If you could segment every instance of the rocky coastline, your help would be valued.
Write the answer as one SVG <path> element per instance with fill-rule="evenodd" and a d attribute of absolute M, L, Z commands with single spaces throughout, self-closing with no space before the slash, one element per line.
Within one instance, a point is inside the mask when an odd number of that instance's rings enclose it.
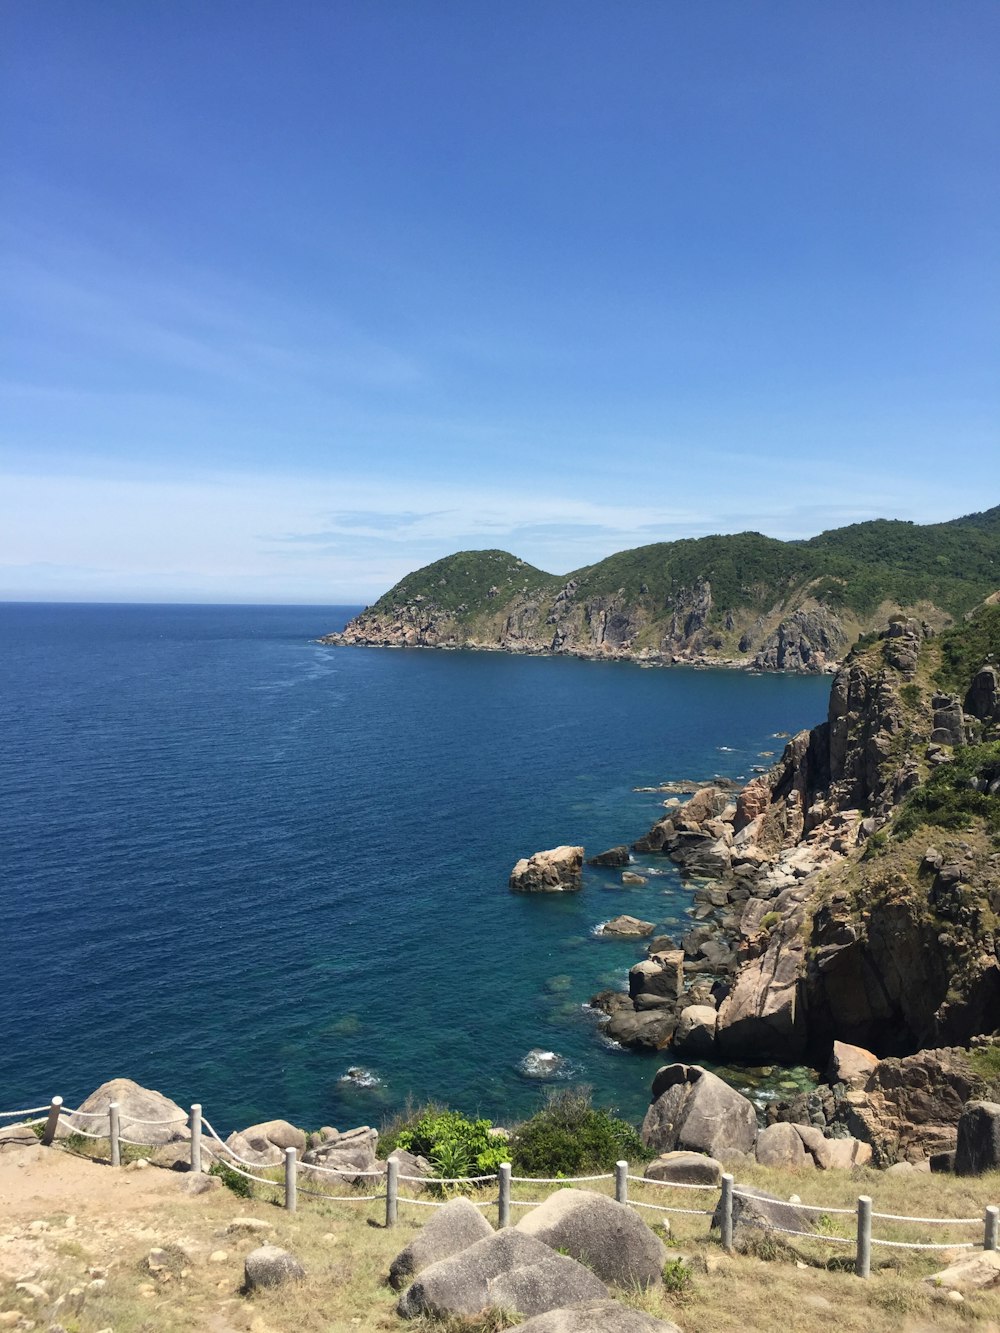
<path fill-rule="evenodd" d="M 629 970 L 627 990 L 604 990 L 591 998 L 606 1037 L 630 1049 L 738 1065 L 811 1063 L 822 1070 L 838 1045 L 863 1051 L 870 1063 L 863 1086 L 843 1086 L 840 1077 L 793 1105 L 775 1103 L 767 1112 L 777 1122 L 792 1116 L 836 1134 L 860 1137 L 883 1164 L 919 1145 L 926 1157 L 953 1149 L 958 1109 L 982 1084 L 969 1044 L 988 1044 L 1000 1026 L 1000 678 L 989 635 L 1000 635 L 1000 605 L 992 598 L 971 628 L 941 640 L 919 621 L 900 617 L 852 653 L 833 679 L 827 720 L 790 738 L 777 764 L 742 787 L 718 782 L 664 784 L 666 811 L 643 836 L 591 857 L 589 864 L 618 869 L 640 884 L 632 858 L 667 858 L 678 866 L 692 893 L 691 926 L 681 934 L 650 937 L 649 923 L 625 917 L 621 934 L 647 939 L 644 955 Z M 955 779 L 956 790 L 982 793 L 984 818 L 935 825 L 912 814 L 935 775 L 964 772 L 972 764 L 971 776 Z M 974 643 L 967 680 L 948 691 L 934 681 L 968 638 Z M 915 1087 L 927 1089 L 923 1113 L 913 1116 Z M 914 827 L 909 835 L 895 831 L 904 814 Z"/>

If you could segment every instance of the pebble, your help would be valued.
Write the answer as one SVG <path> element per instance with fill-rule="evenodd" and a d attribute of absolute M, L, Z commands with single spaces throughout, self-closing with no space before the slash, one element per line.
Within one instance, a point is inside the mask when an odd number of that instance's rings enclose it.
<path fill-rule="evenodd" d="M 32 1221 L 29 1225 L 28 1230 L 34 1234 L 44 1232 L 50 1229 L 50 1222 L 40 1219 Z"/>
<path fill-rule="evenodd" d="M 954 1304 L 964 1303 L 965 1298 L 961 1292 L 957 1290 L 950 1290 L 947 1294 L 946 1299 Z"/>
<path fill-rule="evenodd" d="M 107 1286 L 107 1281 L 103 1278 L 97 1278 L 90 1281 L 87 1285 L 87 1290 L 92 1293 L 96 1294 L 105 1290 Z"/>
<path fill-rule="evenodd" d="M 229 1253 L 225 1250 L 220 1249 L 212 1252 L 209 1256 L 209 1263 L 219 1263 L 226 1262 L 229 1257 Z"/>

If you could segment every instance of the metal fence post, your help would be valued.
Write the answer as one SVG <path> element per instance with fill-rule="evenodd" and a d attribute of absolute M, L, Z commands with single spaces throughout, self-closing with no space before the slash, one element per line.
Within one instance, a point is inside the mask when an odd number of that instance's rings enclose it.
<path fill-rule="evenodd" d="M 615 1195 L 616 1201 L 622 1204 L 628 1204 L 628 1183 L 627 1179 L 628 1169 L 628 1163 L 624 1160 L 620 1160 L 615 1163 Z"/>
<path fill-rule="evenodd" d="M 510 1226 L 510 1210 L 511 1178 L 512 1168 L 510 1163 L 500 1163 L 498 1170 L 498 1182 L 499 1186 L 498 1205 L 498 1229 L 504 1229 Z"/>
<path fill-rule="evenodd" d="M 117 1167 L 121 1165 L 120 1127 L 120 1110 L 118 1102 L 110 1102 L 108 1109 L 109 1124 L 110 1158 L 112 1167 Z"/>
<path fill-rule="evenodd" d="M 397 1221 L 398 1186 L 399 1162 L 397 1157 L 390 1156 L 387 1161 L 386 1186 L 386 1211 L 385 1224 L 387 1228 L 395 1225 Z"/>
<path fill-rule="evenodd" d="M 63 1104 L 63 1098 L 55 1095 L 51 1100 L 48 1116 L 40 1141 L 47 1146 L 51 1146 L 56 1136 L 60 1114 Z"/>
<path fill-rule="evenodd" d="M 733 1205 L 734 1175 L 725 1172 L 721 1177 L 720 1218 L 721 1244 L 725 1251 L 731 1253 L 733 1248 Z"/>
<path fill-rule="evenodd" d="M 202 1105 L 195 1103 L 190 1107 L 190 1129 L 191 1133 L 190 1150 L 190 1168 L 192 1172 L 200 1173 L 202 1168 L 201 1157 Z"/>
<path fill-rule="evenodd" d="M 296 1151 L 294 1146 L 285 1148 L 285 1209 L 290 1212 L 296 1212 L 297 1202 Z"/>
<path fill-rule="evenodd" d="M 996 1206 L 989 1206 L 985 1209 L 984 1224 L 984 1250 L 998 1250 L 998 1230 L 1000 1230 L 1000 1209 Z"/>
<path fill-rule="evenodd" d="M 872 1199 L 868 1196 L 859 1196 L 857 1203 L 857 1245 L 855 1270 L 858 1277 L 866 1279 L 870 1277 L 871 1249 L 871 1223 Z"/>

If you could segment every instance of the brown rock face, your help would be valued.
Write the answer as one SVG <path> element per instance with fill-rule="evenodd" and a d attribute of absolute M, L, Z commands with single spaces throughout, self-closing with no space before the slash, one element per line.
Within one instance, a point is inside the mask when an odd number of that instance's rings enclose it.
<path fill-rule="evenodd" d="M 875 1164 L 884 1166 L 901 1159 L 915 1160 L 955 1147 L 958 1123 L 965 1105 L 979 1084 L 963 1049 L 924 1050 L 903 1059 L 889 1058 L 879 1062 L 862 1091 L 848 1092 L 846 1123 L 852 1134 L 871 1145 Z"/>
<path fill-rule="evenodd" d="M 575 892 L 582 888 L 583 847 L 563 845 L 553 849 L 536 853 L 529 858 L 523 858 L 517 862 L 510 876 L 509 887 L 512 892 L 530 893 L 543 892 Z"/>

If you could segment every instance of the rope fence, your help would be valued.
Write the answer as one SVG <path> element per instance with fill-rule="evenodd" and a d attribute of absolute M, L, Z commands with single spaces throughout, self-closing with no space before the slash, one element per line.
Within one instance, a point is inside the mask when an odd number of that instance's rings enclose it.
<path fill-rule="evenodd" d="M 768 1208 L 856 1219 L 855 1237 L 783 1226 L 749 1211 L 761 1200 L 757 1195 L 737 1189 L 732 1174 L 722 1174 L 721 1186 L 681 1181 L 665 1181 L 629 1174 L 627 1161 L 616 1162 L 614 1173 L 569 1177 L 514 1177 L 509 1163 L 501 1164 L 497 1173 L 455 1177 L 429 1177 L 401 1174 L 399 1158 L 392 1157 L 375 1170 L 302 1160 L 294 1147 L 285 1148 L 279 1162 L 249 1162 L 224 1141 L 195 1102 L 187 1114 L 153 1121 L 124 1116 L 130 1130 L 185 1125 L 191 1171 L 202 1171 L 202 1153 L 227 1170 L 282 1195 L 286 1211 L 295 1212 L 298 1192 L 333 1203 L 385 1204 L 385 1226 L 396 1225 L 399 1204 L 422 1208 L 446 1207 L 447 1199 L 419 1198 L 400 1193 L 400 1184 L 428 1187 L 480 1188 L 496 1184 L 495 1196 L 469 1200 L 480 1209 L 498 1208 L 498 1227 L 510 1226 L 511 1208 L 538 1208 L 546 1200 L 512 1198 L 511 1185 L 568 1185 L 613 1182 L 615 1200 L 621 1204 L 658 1213 L 710 1218 L 719 1229 L 722 1248 L 732 1251 L 734 1226 L 755 1228 L 816 1243 L 855 1247 L 855 1274 L 869 1278 L 872 1246 L 924 1252 L 1000 1249 L 1000 1207 L 989 1205 L 981 1218 L 922 1217 L 872 1211 L 872 1198 L 860 1195 L 856 1208 L 767 1200 Z M 121 1147 L 154 1148 L 164 1145 L 124 1136 L 121 1131 L 121 1106 L 115 1101 L 99 1112 L 66 1108 L 61 1097 L 53 1097 L 49 1105 L 0 1113 L 0 1121 L 20 1120 L 13 1128 L 43 1126 L 38 1138 L 51 1147 L 60 1129 L 93 1140 L 109 1141 L 112 1166 L 121 1166 Z M 913 1226 L 982 1227 L 982 1241 L 944 1242 L 896 1240 L 872 1235 L 872 1221 Z M 677 1207 L 629 1197 L 629 1183 L 645 1188 L 696 1191 L 718 1195 L 715 1207 L 707 1209 Z M 335 1195 L 315 1187 L 319 1175 L 357 1186 L 351 1195 Z M 80 1128 L 75 1118 L 107 1122 L 102 1131 Z M 283 1179 L 261 1174 L 283 1170 Z M 39 1120 L 23 1119 L 44 1113 Z"/>

